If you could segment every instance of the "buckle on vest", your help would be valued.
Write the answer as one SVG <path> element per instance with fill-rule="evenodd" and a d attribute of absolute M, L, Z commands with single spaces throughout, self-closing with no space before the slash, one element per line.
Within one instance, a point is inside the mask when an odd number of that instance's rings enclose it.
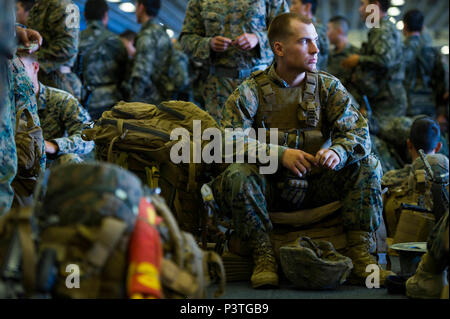
<path fill-rule="evenodd" d="M 315 103 L 313 102 L 307 102 L 306 108 L 307 116 L 307 117 L 306 121 L 308 126 L 316 127 L 317 126 L 319 121 L 319 117 L 316 111 L 317 108 Z"/>

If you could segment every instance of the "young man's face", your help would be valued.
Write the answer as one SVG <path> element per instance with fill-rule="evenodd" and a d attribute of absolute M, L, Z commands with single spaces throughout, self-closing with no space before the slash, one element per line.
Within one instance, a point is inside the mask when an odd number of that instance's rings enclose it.
<path fill-rule="evenodd" d="M 328 23 L 327 35 L 331 44 L 335 45 L 336 44 L 340 34 L 339 31 L 339 27 L 333 23 Z"/>
<path fill-rule="evenodd" d="M 138 2 L 136 2 L 136 8 L 135 13 L 137 20 L 138 23 L 142 23 L 142 18 L 145 11 L 145 8 L 143 4 Z"/>
<path fill-rule="evenodd" d="M 307 71 L 315 71 L 318 57 L 319 50 L 317 46 L 318 35 L 313 24 L 305 24 L 294 19 L 291 23 L 291 29 L 292 35 L 282 42 L 283 48 L 283 54 L 280 58 L 287 67 L 300 73 Z"/>
<path fill-rule="evenodd" d="M 16 2 L 16 21 L 21 24 L 26 25 L 28 14 L 27 10 L 26 12 L 21 2 Z"/>
<path fill-rule="evenodd" d="M 301 0 L 292 0 L 290 10 L 290 12 L 296 13 L 303 16 L 307 16 L 308 12 L 307 11 L 306 5 L 303 4 Z"/>

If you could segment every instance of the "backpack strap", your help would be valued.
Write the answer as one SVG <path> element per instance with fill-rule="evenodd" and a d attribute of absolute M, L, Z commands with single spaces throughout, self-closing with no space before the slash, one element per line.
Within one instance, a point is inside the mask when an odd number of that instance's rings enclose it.
<path fill-rule="evenodd" d="M 264 72 L 265 71 L 257 71 L 252 74 L 252 77 L 256 82 L 262 94 L 262 95 L 266 102 L 267 106 L 267 110 L 270 111 L 272 110 L 272 106 L 276 104 L 276 95 L 272 87 L 272 85 L 268 77 Z"/>
<path fill-rule="evenodd" d="M 306 106 L 307 112 L 307 123 L 309 126 L 316 127 L 319 121 L 320 107 L 320 99 L 318 89 L 318 72 L 306 72 L 306 79 L 305 88 L 303 94 L 303 99 L 302 103 L 304 102 Z"/>

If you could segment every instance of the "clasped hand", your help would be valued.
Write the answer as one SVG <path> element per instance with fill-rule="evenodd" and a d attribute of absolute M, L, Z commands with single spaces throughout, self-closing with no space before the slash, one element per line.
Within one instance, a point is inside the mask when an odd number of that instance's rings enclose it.
<path fill-rule="evenodd" d="M 300 150 L 294 149 L 288 149 L 283 153 L 282 160 L 282 164 L 287 168 L 293 172 L 297 176 L 302 177 L 312 170 L 313 167 L 324 167 L 329 169 L 334 170 L 336 166 L 340 164 L 340 159 L 336 152 L 332 150 L 328 149 L 322 149 L 317 152 L 315 156 Z"/>

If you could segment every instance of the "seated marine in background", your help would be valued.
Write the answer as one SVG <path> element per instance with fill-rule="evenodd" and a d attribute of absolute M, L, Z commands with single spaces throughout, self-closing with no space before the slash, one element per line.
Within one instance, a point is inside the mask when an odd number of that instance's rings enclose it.
<path fill-rule="evenodd" d="M 81 132 L 91 120 L 89 114 L 71 94 L 61 90 L 44 85 L 38 81 L 39 64 L 34 54 L 21 53 L 19 57 L 23 64 L 28 75 L 32 81 L 37 100 L 38 112 L 45 141 L 45 151 L 49 160 L 53 160 L 57 159 L 57 163 L 74 162 L 82 162 L 81 156 L 90 153 L 94 147 L 94 142 L 90 141 L 84 141 L 81 136 Z"/>

